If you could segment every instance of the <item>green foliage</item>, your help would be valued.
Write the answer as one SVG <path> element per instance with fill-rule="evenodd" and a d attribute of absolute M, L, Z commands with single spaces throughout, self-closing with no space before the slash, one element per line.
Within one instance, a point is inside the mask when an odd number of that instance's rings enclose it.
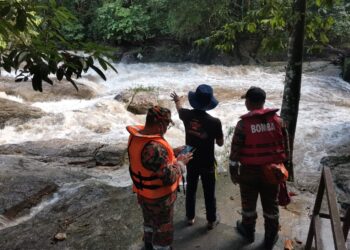
<path fill-rule="evenodd" d="M 80 24 L 77 20 L 66 24 L 62 26 L 60 30 L 62 34 L 65 34 L 65 37 L 69 40 L 78 42 L 79 41 L 83 41 L 85 38 L 84 28 L 82 24 Z"/>
<path fill-rule="evenodd" d="M 230 19 L 230 15 L 229 0 L 219 0 L 215 1 L 205 0 L 194 0 L 190 1 L 184 0 L 174 0 L 169 2 L 169 15 L 167 20 L 167 24 L 171 33 L 181 40 L 188 40 L 199 39 L 197 38 L 208 36 L 212 30 L 217 29 Z"/>
<path fill-rule="evenodd" d="M 96 10 L 101 7 L 104 1 L 102 0 L 62 0 L 62 5 L 69 9 L 73 15 L 77 18 L 76 27 L 73 23 L 67 24 L 67 28 L 64 24 L 62 27 L 62 32 L 73 39 L 87 39 L 96 41 L 93 36 L 94 32 L 93 28 L 91 24 L 96 18 L 97 12 Z M 71 33 L 76 34 L 71 36 Z"/>
<path fill-rule="evenodd" d="M 291 28 L 295 22 L 299 17 L 293 14 L 293 1 L 289 0 L 272 0 L 270 1 L 258 0 L 245 11 L 241 5 L 242 15 L 232 20 L 210 35 L 210 43 L 216 48 L 223 51 L 229 52 L 233 51 L 236 40 L 243 35 L 253 34 L 261 40 L 261 50 L 267 53 L 274 51 L 287 49 L 288 43 L 288 38 L 292 31 Z M 308 51 L 320 48 L 329 43 L 329 37 L 336 19 L 329 15 L 330 11 L 329 7 L 334 5 L 336 1 L 326 0 L 309 1 L 308 10 L 306 14 L 306 34 Z M 199 40 L 196 44 L 202 44 L 203 40 Z"/>
<path fill-rule="evenodd" d="M 330 29 L 331 36 L 333 41 L 337 43 L 342 43 L 349 42 L 350 40 L 350 3 L 344 3 L 347 1 L 343 1 L 343 3 L 341 4 L 336 5 L 332 11 L 330 12 L 330 16 L 328 17 L 332 17 L 335 21 L 333 26 L 331 30 Z"/>
<path fill-rule="evenodd" d="M 133 92 L 134 92 L 134 94 L 141 92 L 153 92 L 157 90 L 157 88 L 153 86 L 147 86 L 139 85 L 137 86 L 129 89 Z"/>
<path fill-rule="evenodd" d="M 286 13 L 292 13 L 291 9 L 290 0 L 281 1 L 275 0 L 277 1 L 258 1 L 234 20 L 224 25 L 220 30 L 213 32 L 210 37 L 211 41 L 215 48 L 228 52 L 233 51 L 236 41 L 240 35 L 256 33 L 261 40 L 261 46 L 264 51 L 272 51 L 286 48 L 287 44 L 287 39 L 288 33 L 284 32 L 287 28 L 286 17 Z"/>
<path fill-rule="evenodd" d="M 56 0 L 44 1 L 32 1 L 10 0 L 6 2 L 0 2 L 0 11 L 3 15 L 0 25 L 0 37 L 5 45 L 0 51 L 0 67 L 10 73 L 14 68 L 18 74 L 16 81 L 26 81 L 31 79 L 34 90 L 42 91 L 42 81 L 53 84 L 49 76 L 51 74 L 55 74 L 58 80 L 62 80 L 64 76 L 77 90 L 77 87 L 72 77 L 78 78 L 82 76 L 82 72 L 86 72 L 90 68 L 94 69 L 104 80 L 105 77 L 101 70 L 94 65 L 94 57 L 105 63 L 100 65 L 105 69 L 109 67 L 115 70 L 111 64 L 101 57 L 107 55 L 108 49 L 93 44 L 70 41 L 60 31 L 62 25 L 76 20 L 74 16 L 65 8 L 56 4 Z M 72 50 L 86 51 L 86 55 L 79 55 L 78 53 L 68 52 Z"/>
<path fill-rule="evenodd" d="M 196 43 L 210 45 L 220 50 L 233 51 L 237 43 L 244 37 L 254 37 L 260 44 L 261 51 L 268 53 L 278 50 L 285 50 L 288 43 L 288 37 L 292 31 L 293 24 L 298 17 L 293 15 L 293 0 L 259 0 L 255 1 L 209 0 L 113 0 L 106 1 L 100 0 L 63 0 L 64 5 L 72 11 L 78 20 L 75 25 L 67 26 L 63 25 L 61 32 L 71 39 L 87 39 L 106 42 L 112 44 L 125 42 L 130 43 L 138 43 L 154 37 L 167 37 L 189 42 L 199 39 Z M 336 37 L 348 34 L 348 13 L 344 12 L 345 0 L 312 0 L 308 2 L 306 26 L 306 46 L 309 51 L 318 50 L 330 41 L 332 36 Z M 342 11 L 336 11 L 329 8 L 333 6 L 342 6 Z M 205 39 L 202 37 L 210 37 L 209 42 Z"/>
<path fill-rule="evenodd" d="M 105 41 L 114 41 L 118 43 L 125 41 L 130 42 L 138 41 L 142 41 L 150 37 L 150 29 L 149 25 L 150 17 L 146 13 L 142 6 L 138 5 L 132 5 L 128 7 L 123 7 L 122 4 L 123 1 L 118 0 L 111 3 L 107 3 L 97 10 L 97 17 L 93 24 L 94 30 L 96 31 L 95 36 L 101 38 Z"/>
<path fill-rule="evenodd" d="M 136 5 L 137 4 L 143 7 L 149 17 L 149 25 L 151 36 L 162 35 L 169 35 L 170 33 L 169 28 L 166 24 L 168 18 L 169 6 L 168 6 L 170 1 L 168 0 L 137 0 L 139 1 L 134 1 Z"/>

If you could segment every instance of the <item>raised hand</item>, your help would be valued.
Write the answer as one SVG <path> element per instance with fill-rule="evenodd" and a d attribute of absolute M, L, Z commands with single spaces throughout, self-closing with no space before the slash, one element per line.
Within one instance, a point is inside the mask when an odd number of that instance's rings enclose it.
<path fill-rule="evenodd" d="M 174 90 L 170 95 L 170 96 L 175 103 L 180 101 L 180 98 Z"/>

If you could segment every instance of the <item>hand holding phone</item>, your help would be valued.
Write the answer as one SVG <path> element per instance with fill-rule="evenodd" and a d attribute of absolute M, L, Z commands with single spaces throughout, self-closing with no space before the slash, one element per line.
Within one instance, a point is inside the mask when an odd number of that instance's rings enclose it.
<path fill-rule="evenodd" d="M 190 153 L 188 152 L 193 152 L 195 150 L 192 146 L 186 145 L 185 145 L 183 149 L 180 151 L 178 155 L 185 154 Z"/>

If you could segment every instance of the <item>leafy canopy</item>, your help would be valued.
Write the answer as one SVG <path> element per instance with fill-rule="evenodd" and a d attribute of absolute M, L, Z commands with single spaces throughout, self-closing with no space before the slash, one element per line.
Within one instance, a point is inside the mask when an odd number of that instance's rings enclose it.
<path fill-rule="evenodd" d="M 299 18 L 292 9 L 294 0 L 259 0 L 253 2 L 247 1 L 246 6 L 241 5 L 241 16 L 236 15 L 233 20 L 225 24 L 219 29 L 215 31 L 206 39 L 201 39 L 196 42 L 199 45 L 209 43 L 217 49 L 227 52 L 232 52 L 237 41 L 243 35 L 254 35 L 260 39 L 260 47 L 266 53 L 287 48 L 288 44 L 288 38 L 292 31 L 293 24 Z M 328 36 L 332 30 L 335 21 L 334 17 L 330 15 L 332 5 L 339 1 L 325 0 L 313 0 L 308 2 L 306 17 L 306 42 L 309 50 L 318 50 L 329 42 Z"/>
<path fill-rule="evenodd" d="M 63 25 L 67 26 L 77 20 L 66 8 L 56 3 L 55 0 L 44 1 L 36 0 L 9 0 L 0 2 L 0 67 L 10 73 L 13 69 L 18 73 L 16 81 L 27 81 L 31 78 L 33 89 L 37 91 L 42 91 L 42 81 L 53 84 L 53 82 L 48 75 L 55 74 L 58 80 L 65 78 L 72 83 L 74 87 L 78 90 L 77 86 L 72 77 L 81 78 L 82 72 L 86 72 L 91 68 L 94 70 L 106 81 L 106 78 L 102 71 L 94 64 L 97 59 L 101 67 L 105 70 L 109 67 L 116 71 L 112 65 L 104 58 L 111 51 L 107 48 L 90 43 L 83 43 L 76 39 L 70 39 L 59 31 Z M 79 53 L 73 51 L 85 51 Z"/>
<path fill-rule="evenodd" d="M 103 6 L 97 9 L 97 16 L 92 25 L 95 31 L 95 37 L 98 37 L 104 41 L 108 41 L 112 40 L 118 43 L 120 43 L 124 41 L 129 42 L 137 42 L 142 41 L 150 37 L 150 29 L 149 25 L 150 17 L 146 13 L 145 9 L 140 5 L 133 5 L 126 7 L 123 6 L 123 1 L 114 1 L 116 2 L 107 3 L 103 4 Z"/>

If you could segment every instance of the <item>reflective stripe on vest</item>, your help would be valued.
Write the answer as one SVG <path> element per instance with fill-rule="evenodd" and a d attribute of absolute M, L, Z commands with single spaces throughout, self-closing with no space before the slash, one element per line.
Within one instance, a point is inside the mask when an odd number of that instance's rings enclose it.
<path fill-rule="evenodd" d="M 175 191 L 179 184 L 181 176 L 174 184 L 167 186 L 165 186 L 160 178 L 156 176 L 154 172 L 145 168 L 142 164 L 141 157 L 142 151 L 145 145 L 151 141 L 154 141 L 161 144 L 167 150 L 168 156 L 168 163 L 171 164 L 175 162 L 176 160 L 172 149 L 166 140 L 160 135 L 143 135 L 138 132 L 143 129 L 143 126 L 128 126 L 127 129 L 130 134 L 128 146 L 128 150 L 130 165 L 129 169 L 131 178 L 133 182 L 133 191 L 144 197 L 151 199 L 159 198 L 169 194 Z"/>
<path fill-rule="evenodd" d="M 278 163 L 283 162 L 286 158 L 283 141 L 282 129 L 277 117 L 276 113 L 279 109 L 261 109 L 252 111 L 241 117 L 243 121 L 243 129 L 245 136 L 245 143 L 243 147 L 240 151 L 240 156 L 239 161 L 244 165 L 261 165 L 271 163 Z"/>

